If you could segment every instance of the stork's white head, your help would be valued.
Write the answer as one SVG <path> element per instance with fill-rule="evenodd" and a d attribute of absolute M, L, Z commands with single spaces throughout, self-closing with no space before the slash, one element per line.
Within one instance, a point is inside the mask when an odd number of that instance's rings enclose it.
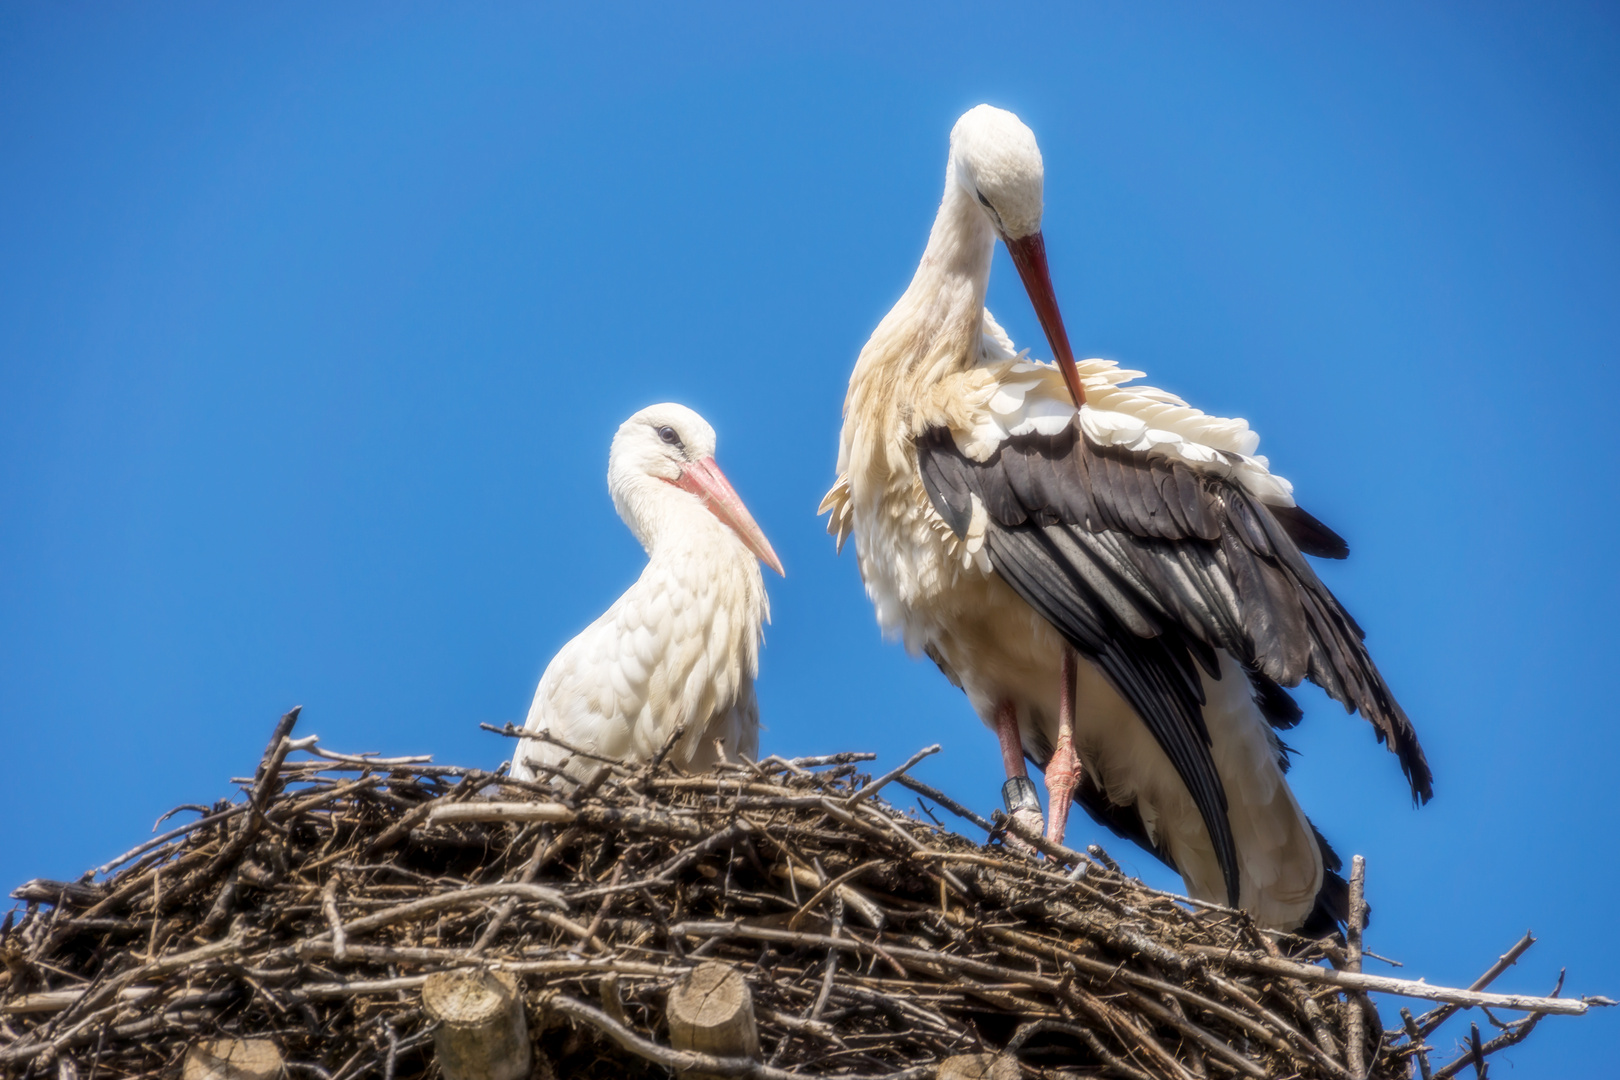
<path fill-rule="evenodd" d="M 954 125 L 950 140 L 950 165 L 954 179 L 983 208 L 1003 240 L 1016 240 L 1040 232 L 1043 204 L 1043 161 L 1033 132 L 1012 113 L 983 103 L 968 111 Z"/>
<path fill-rule="evenodd" d="M 1077 407 L 1084 404 L 1085 397 L 1050 279 L 1042 233 L 1044 166 L 1033 132 L 1012 113 L 986 104 L 971 109 L 958 120 L 951 133 L 949 176 L 980 207 L 1004 243 L 1017 269 Z"/>
<path fill-rule="evenodd" d="M 713 456 L 716 444 L 715 430 L 699 414 L 687 407 L 676 403 L 664 403 L 647 407 L 637 412 L 621 425 L 612 443 L 609 465 L 610 490 L 619 491 L 634 476 L 649 476 L 673 483 L 677 481 L 685 463 Z"/>
<path fill-rule="evenodd" d="M 660 530 L 671 526 L 670 499 L 693 500 L 733 530 L 751 552 L 780 575 L 783 571 L 780 561 L 742 501 L 713 459 L 717 439 L 713 428 L 697 412 L 677 403 L 663 403 L 640 410 L 622 424 L 611 445 L 608 475 L 610 491 L 620 515 L 650 552 Z"/>

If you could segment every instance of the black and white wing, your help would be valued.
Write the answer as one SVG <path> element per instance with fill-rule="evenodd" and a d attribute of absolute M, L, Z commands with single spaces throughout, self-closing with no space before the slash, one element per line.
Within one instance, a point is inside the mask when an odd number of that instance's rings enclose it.
<path fill-rule="evenodd" d="M 1000 577 L 1103 671 L 1162 746 L 1200 810 L 1235 904 L 1237 864 L 1222 785 L 1211 756 L 1199 670 L 1218 678 L 1217 650 L 1227 650 L 1264 683 L 1293 687 L 1308 678 L 1370 723 L 1399 759 L 1417 801 L 1432 795 L 1432 776 L 1411 724 L 1368 654 L 1361 629 L 1311 569 L 1304 554 L 1341 559 L 1348 549 L 1335 533 L 1293 504 L 1285 483 L 1265 472 L 1264 459 L 1177 435 L 1174 430 L 1221 433 L 1209 425 L 1242 423 L 1205 417 L 1160 391 L 1139 392 L 1134 403 L 1114 384 L 1131 375 L 1106 365 L 1107 377 L 1087 379 L 1090 401 L 1115 407 L 1075 412 L 1040 366 L 1021 364 L 1026 382 L 975 430 L 955 436 L 947 427 L 930 428 L 916 439 L 921 477 L 934 508 L 958 537 L 971 540 Z"/>

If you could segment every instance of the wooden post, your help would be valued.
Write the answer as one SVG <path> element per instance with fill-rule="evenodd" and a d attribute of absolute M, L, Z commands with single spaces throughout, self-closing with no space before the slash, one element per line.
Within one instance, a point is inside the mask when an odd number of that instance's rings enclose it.
<path fill-rule="evenodd" d="M 284 1073 L 283 1060 L 274 1042 L 268 1039 L 238 1039 L 222 1038 L 195 1043 L 188 1050 L 183 1061 L 182 1080 L 278 1080 Z"/>
<path fill-rule="evenodd" d="M 1361 972 L 1363 944 L 1362 936 L 1366 914 L 1364 895 L 1365 862 L 1362 855 L 1354 855 L 1352 861 L 1352 870 L 1349 882 L 1348 915 L 1346 933 L 1346 970 L 1356 974 Z M 1365 1017 L 1362 1010 L 1365 995 L 1350 991 L 1345 993 L 1346 1021 L 1346 1065 L 1354 1080 L 1362 1080 L 1367 1074 L 1365 1055 Z"/>
<path fill-rule="evenodd" d="M 426 1013 L 440 1024 L 435 1034 L 436 1058 L 447 1080 L 525 1080 L 531 1072 L 532 1050 L 518 979 L 508 972 L 479 969 L 438 972 L 429 976 L 422 987 L 422 1001 Z"/>
<path fill-rule="evenodd" d="M 669 993 L 667 1012 L 671 1043 L 675 1049 L 725 1057 L 756 1057 L 759 1051 L 759 1040 L 751 993 L 741 973 L 726 964 L 707 961 L 681 979 Z"/>

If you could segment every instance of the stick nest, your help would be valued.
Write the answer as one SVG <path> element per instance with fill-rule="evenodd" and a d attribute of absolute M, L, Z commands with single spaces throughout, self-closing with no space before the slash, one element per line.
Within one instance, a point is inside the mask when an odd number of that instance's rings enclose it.
<path fill-rule="evenodd" d="M 289 1075 L 315 1080 L 411 1080 L 439 1073 L 419 989 L 431 972 L 484 965 L 512 972 L 523 984 L 539 1077 L 665 1077 L 672 1067 L 730 1076 L 945 1076 L 941 1063 L 960 1054 L 1003 1054 L 996 1075 L 1350 1077 L 1350 1031 L 1363 1031 L 1360 1056 L 1372 1076 L 1450 1075 L 1529 1034 L 1542 1013 L 1534 1011 L 1482 1042 L 1477 1027 L 1456 1061 L 1431 1069 L 1425 1041 L 1454 1005 L 1385 1029 L 1366 995 L 1332 984 L 1342 950 L 1259 931 L 1244 914 L 1159 893 L 1118 872 L 1103 853 L 1050 849 L 1042 860 L 997 842 L 983 846 L 878 798 L 910 786 L 972 819 L 972 814 L 905 775 L 863 776 L 863 754 L 736 764 L 693 777 L 656 763 L 634 769 L 602 761 L 584 784 L 513 782 L 502 773 L 329 753 L 290 735 L 297 711 L 284 718 L 242 801 L 180 808 L 199 816 L 71 883 L 33 881 L 19 888 L 0 937 L 0 1075 L 85 1080 L 178 1074 L 187 1047 L 214 1038 L 273 1039 Z M 735 965 L 751 989 L 762 1048 L 757 1061 L 684 1055 L 670 1048 L 663 1006 L 672 985 L 705 960 Z"/>

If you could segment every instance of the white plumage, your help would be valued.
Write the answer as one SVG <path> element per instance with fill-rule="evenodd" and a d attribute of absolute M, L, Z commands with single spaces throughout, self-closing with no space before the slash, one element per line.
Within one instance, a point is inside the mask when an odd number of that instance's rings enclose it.
<path fill-rule="evenodd" d="M 720 755 L 757 755 L 758 715 L 754 691 L 762 629 L 770 614 L 758 560 L 781 572 L 780 562 L 714 461 L 715 432 L 698 414 L 679 404 L 661 404 L 639 411 L 620 427 L 611 448 L 608 478 L 616 509 L 646 550 L 649 562 L 639 578 L 606 612 L 560 650 L 540 679 L 525 726 L 530 731 L 546 730 L 568 744 L 616 759 L 645 760 L 657 752 L 678 727 L 685 730 L 670 759 L 688 770 L 703 770 Z M 526 780 L 550 766 L 578 775 L 587 767 L 554 744 L 524 739 L 512 775 Z"/>
<path fill-rule="evenodd" d="M 1141 489 L 1102 490 L 1115 461 L 1133 478 L 1170 465 L 1219 510 L 1244 500 L 1336 535 L 1294 508 L 1291 484 L 1271 472 L 1246 421 L 1207 415 L 1162 390 L 1129 384 L 1142 375 L 1105 360 L 1073 361 L 1046 269 L 1040 226 L 1043 169 L 1033 134 L 1010 113 L 980 105 L 953 128 L 944 196 L 916 275 L 858 356 L 846 399 L 836 482 L 821 506 L 840 547 L 853 534 L 862 577 L 884 633 L 934 660 L 1001 739 L 1013 810 L 1026 756 L 1047 768 L 1052 838 L 1061 838 L 1072 795 L 1116 828 L 1122 822 L 1181 872 L 1192 895 L 1214 901 L 1236 900 L 1265 924 L 1293 928 L 1312 914 L 1325 881 L 1324 853 L 1284 779 L 1282 753 L 1245 664 L 1289 686 L 1319 670 L 1267 655 L 1245 621 L 1274 599 L 1235 578 L 1219 534 L 1160 542 L 1173 531 L 1085 518 L 1075 506 L 1128 505 Z M 996 239 L 1006 242 L 1060 364 L 1025 359 L 983 305 Z M 1162 641 L 1208 659 L 1181 697 L 1202 696 L 1182 711 L 1193 749 L 1149 727 L 1140 708 L 1160 692 L 1172 714 L 1176 694 L 1135 683 L 1135 708 L 1121 691 L 1139 673 L 1127 663 L 1139 652 L 1150 666 Z M 1369 715 L 1393 745 L 1411 731 L 1391 697 L 1392 722 Z M 1186 778 L 1200 761 L 1214 794 L 1197 802 Z M 1426 796 L 1427 771 L 1412 736 L 1410 774 Z M 1172 491 L 1166 504 L 1141 513 L 1178 513 L 1197 499 Z M 1312 572 L 1288 564 L 1303 593 L 1319 585 Z M 1230 830 L 1230 849 L 1211 837 L 1214 820 Z M 1337 695 L 1369 712 L 1367 693 Z M 1038 825 L 1031 789 L 1020 813 Z M 924 476 L 924 446 L 939 469 Z M 1088 637 L 1091 616 L 1104 629 Z"/>

